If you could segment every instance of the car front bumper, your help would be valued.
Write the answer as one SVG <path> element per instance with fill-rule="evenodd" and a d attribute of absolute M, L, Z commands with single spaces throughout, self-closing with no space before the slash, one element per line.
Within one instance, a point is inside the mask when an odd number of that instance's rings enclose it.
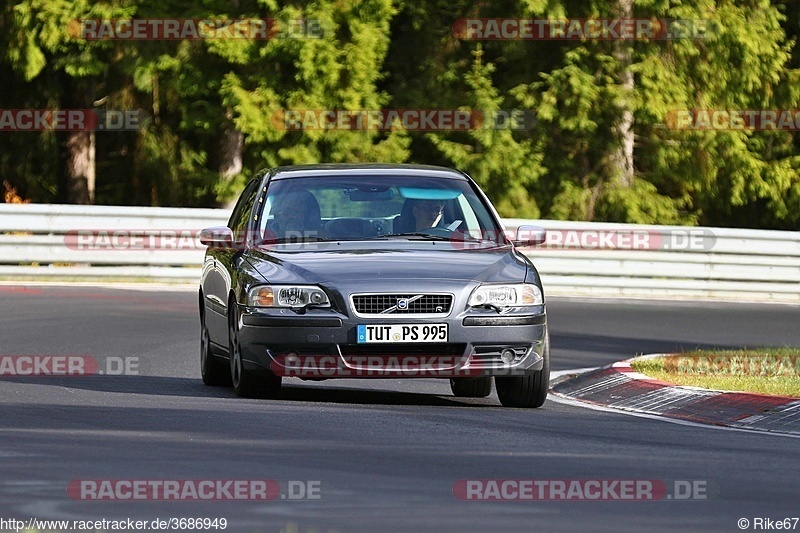
<path fill-rule="evenodd" d="M 368 318 L 350 317 L 332 310 L 313 309 L 301 314 L 289 309 L 268 309 L 239 306 L 239 337 L 245 367 L 250 370 L 269 370 L 277 375 L 310 379 L 347 378 L 377 378 L 420 377 L 443 378 L 526 375 L 543 369 L 546 329 L 546 313 L 543 305 L 523 310 L 519 307 L 504 315 L 490 310 L 472 310 L 442 318 L 415 318 L 395 315 L 388 318 Z M 410 343 L 360 344 L 356 342 L 357 326 L 363 324 L 385 325 L 398 324 L 448 324 L 448 339 L 447 343 Z"/>

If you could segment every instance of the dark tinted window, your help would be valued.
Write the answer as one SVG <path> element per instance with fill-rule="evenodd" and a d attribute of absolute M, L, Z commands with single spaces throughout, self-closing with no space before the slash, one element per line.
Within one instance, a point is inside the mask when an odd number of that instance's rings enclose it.
<path fill-rule="evenodd" d="M 241 242 L 247 229 L 247 224 L 251 214 L 253 204 L 261 179 L 255 178 L 248 183 L 235 206 L 228 223 L 228 227 L 233 231 L 235 242 Z"/>

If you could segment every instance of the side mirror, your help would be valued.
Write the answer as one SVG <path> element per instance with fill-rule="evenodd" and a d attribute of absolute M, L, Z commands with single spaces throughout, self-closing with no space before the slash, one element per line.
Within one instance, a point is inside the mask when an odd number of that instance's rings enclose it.
<path fill-rule="evenodd" d="M 224 248 L 231 248 L 233 244 L 233 233 L 231 229 L 225 226 L 206 228 L 200 231 L 199 237 L 201 244 L 211 247 Z"/>
<path fill-rule="evenodd" d="M 543 244 L 546 240 L 546 231 L 543 227 L 531 225 L 518 226 L 514 240 L 514 244 L 519 247 L 532 246 Z"/>

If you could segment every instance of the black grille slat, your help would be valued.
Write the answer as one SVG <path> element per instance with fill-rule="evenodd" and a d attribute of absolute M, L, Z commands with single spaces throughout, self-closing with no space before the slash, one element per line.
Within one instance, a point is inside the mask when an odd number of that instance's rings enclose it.
<path fill-rule="evenodd" d="M 372 294 L 370 295 L 353 295 L 353 302 L 356 312 L 365 315 L 379 315 L 386 310 L 396 306 L 399 300 L 403 299 L 410 300 L 420 295 L 418 294 Z M 446 314 L 450 312 L 453 296 L 448 294 L 427 294 L 413 301 L 409 301 L 406 309 L 395 309 L 387 314 Z"/>
<path fill-rule="evenodd" d="M 463 355 L 466 347 L 466 344 L 458 344 L 441 343 L 437 344 L 358 344 L 354 345 L 344 344 L 339 346 L 342 354 L 345 358 L 356 357 L 401 357 L 406 356 L 410 357 L 431 356 L 436 356 L 459 357 Z"/>

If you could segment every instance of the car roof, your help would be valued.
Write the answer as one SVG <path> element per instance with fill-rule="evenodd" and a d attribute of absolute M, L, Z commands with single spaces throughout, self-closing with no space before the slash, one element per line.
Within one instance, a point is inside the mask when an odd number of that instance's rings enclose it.
<path fill-rule="evenodd" d="M 408 164 L 361 163 L 357 164 L 323 164 L 284 166 L 271 169 L 271 179 L 276 179 L 326 177 L 341 175 L 349 177 L 373 177 L 383 175 L 415 177 L 436 177 L 451 179 L 467 180 L 466 175 L 458 170 L 441 166 Z"/>

